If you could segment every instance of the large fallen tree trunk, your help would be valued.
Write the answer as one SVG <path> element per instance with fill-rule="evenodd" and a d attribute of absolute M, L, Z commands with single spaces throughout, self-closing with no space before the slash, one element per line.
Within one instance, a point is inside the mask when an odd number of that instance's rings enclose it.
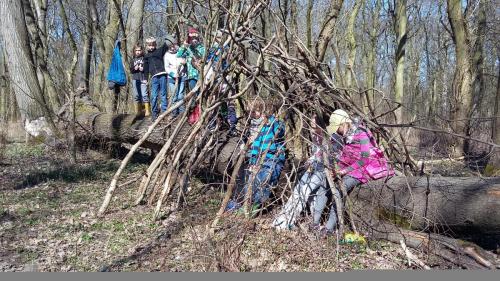
<path fill-rule="evenodd" d="M 444 177 L 427 177 L 395 177 L 386 182 L 376 181 L 368 184 L 364 187 L 360 188 L 351 197 L 364 206 L 370 206 L 377 216 L 389 219 L 399 225 L 407 228 L 430 231 L 460 237 L 474 238 L 473 240 L 487 247 L 497 247 L 500 240 L 500 178 Z"/>
<path fill-rule="evenodd" d="M 485 235 L 500 235 L 500 178 L 470 178 L 414 177 L 394 177 L 387 182 L 377 181 L 370 183 L 365 187 L 360 188 L 354 197 L 362 201 L 377 205 L 379 214 L 383 216 L 396 214 L 401 222 L 414 229 L 430 229 L 435 231 L 451 229 L 456 232 L 480 232 Z M 90 137 L 118 142 L 135 143 L 151 123 L 147 120 L 130 115 L 123 114 L 114 116 L 106 113 L 99 113 L 79 116 L 80 129 L 79 133 L 81 137 Z M 215 171 L 222 174 L 227 173 L 227 168 L 231 166 L 230 160 L 234 160 L 239 151 L 239 138 L 227 138 L 221 137 L 220 146 L 212 153 L 216 154 Z M 165 141 L 165 137 L 169 135 L 169 129 L 157 129 L 145 143 L 145 147 L 161 148 Z M 175 142 L 180 143 L 187 133 L 179 133 Z M 188 132 L 191 126 L 186 123 L 182 130 Z"/>

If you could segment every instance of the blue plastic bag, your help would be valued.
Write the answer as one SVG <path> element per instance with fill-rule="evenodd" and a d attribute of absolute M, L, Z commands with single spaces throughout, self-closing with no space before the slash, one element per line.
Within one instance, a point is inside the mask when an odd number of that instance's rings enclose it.
<path fill-rule="evenodd" d="M 109 69 L 107 76 L 107 80 L 119 86 L 125 86 L 127 81 L 126 76 L 125 70 L 122 62 L 122 58 L 120 52 L 120 42 L 118 39 L 115 44 L 115 46 Z"/>

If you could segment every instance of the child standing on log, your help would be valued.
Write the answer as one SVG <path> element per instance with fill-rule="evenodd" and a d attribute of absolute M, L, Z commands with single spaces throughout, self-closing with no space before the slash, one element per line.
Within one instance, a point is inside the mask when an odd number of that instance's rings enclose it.
<path fill-rule="evenodd" d="M 179 100 L 179 93 L 184 93 L 184 87 L 185 75 L 179 72 L 183 58 L 177 58 L 178 44 L 172 44 L 168 51 L 164 56 L 164 60 L 165 70 L 167 74 L 168 94 L 169 97 L 172 98 L 172 103 L 178 102 L 183 96 L 182 94 Z M 183 111 L 183 105 L 174 110 L 172 114 L 174 117 Z"/>
<path fill-rule="evenodd" d="M 146 39 L 147 53 L 144 57 L 144 74 L 147 80 L 151 75 L 151 100 L 152 120 L 154 121 L 158 116 L 160 112 L 158 108 L 158 96 L 160 96 L 161 102 L 161 110 L 162 112 L 166 111 L 168 106 L 167 91 L 167 76 L 164 64 L 164 56 L 170 46 L 175 43 L 175 37 L 168 35 L 165 39 L 165 43 L 159 48 L 157 48 L 157 43 L 155 38 L 151 37 Z"/>
<path fill-rule="evenodd" d="M 198 30 L 192 27 L 188 28 L 188 35 L 182 46 L 178 49 L 177 53 L 177 57 L 182 58 L 182 62 L 185 68 L 186 72 L 186 76 L 185 80 L 181 79 L 180 83 L 185 83 L 188 91 L 191 91 L 196 85 L 200 75 L 201 66 L 202 60 L 205 55 L 205 49 L 200 39 Z M 199 105 L 194 106 L 194 105 L 188 105 L 193 107 L 193 117 L 190 116 L 189 122 L 192 124 L 196 122 L 201 114 L 200 111 Z M 177 93 L 175 100 L 176 101 L 182 100 L 184 96 L 184 91 Z"/>
<path fill-rule="evenodd" d="M 135 111 L 137 116 L 144 114 L 144 116 L 149 116 L 150 108 L 149 99 L 147 93 L 147 81 L 144 74 L 144 53 L 143 49 L 141 45 L 136 45 L 132 54 L 133 58 L 130 64 L 130 70 L 132 74 L 132 86 L 134 91 Z"/>

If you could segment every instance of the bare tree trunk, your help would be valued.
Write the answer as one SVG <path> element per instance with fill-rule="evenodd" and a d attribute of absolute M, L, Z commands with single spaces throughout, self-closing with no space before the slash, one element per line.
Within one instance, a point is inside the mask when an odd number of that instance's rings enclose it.
<path fill-rule="evenodd" d="M 3 39 L 10 76 L 16 96 L 16 99 L 23 119 L 33 119 L 44 115 L 49 116 L 49 111 L 45 102 L 35 70 L 35 66 L 29 45 L 28 33 L 26 25 L 22 4 L 16 0 L 6 0 L 0 2 L 0 14 L 1 26 L 0 33 Z"/>
<path fill-rule="evenodd" d="M 80 81 L 80 85 L 83 85 L 87 91 L 90 91 L 90 78 L 91 62 L 93 47 L 93 34 L 92 21 L 90 12 L 90 8 L 87 1 L 86 15 L 85 31 L 82 45 L 82 56 L 81 60 L 82 64 L 82 73 Z"/>
<path fill-rule="evenodd" d="M 407 26 L 406 4 L 406 0 L 396 0 L 395 24 L 396 34 L 397 39 L 396 44 L 397 42 L 395 57 L 396 68 L 395 77 L 395 102 L 402 104 L 403 100 L 404 92 L 405 61 L 405 57 L 407 37 L 406 24 Z M 403 122 L 402 117 L 402 109 L 401 107 L 395 111 L 396 117 L 396 122 Z"/>
<path fill-rule="evenodd" d="M 144 0 L 134 0 L 130 8 L 127 18 L 127 22 L 126 33 L 128 38 L 127 54 L 132 54 L 134 46 L 138 43 L 143 40 L 143 30 L 142 26 L 144 11 Z M 173 9 L 173 6 L 167 6 L 167 13 L 169 12 L 169 8 Z M 169 5 L 173 5 L 173 3 L 169 3 Z"/>
<path fill-rule="evenodd" d="M 315 45 L 315 55 L 318 61 L 323 62 L 328 46 L 333 35 L 334 30 L 341 8 L 342 8 L 343 0 L 331 0 L 329 8 L 327 14 L 322 24 L 318 38 L 317 42 Z"/>
<path fill-rule="evenodd" d="M 30 42 L 32 46 L 33 60 L 36 66 L 37 75 L 42 92 L 43 95 L 49 98 L 51 108 L 55 110 L 60 107 L 61 104 L 51 76 L 48 70 L 48 52 L 45 19 L 47 6 L 46 0 L 41 0 L 37 2 L 36 6 L 40 12 L 38 16 L 38 21 L 36 18 L 29 0 L 22 0 L 24 15 L 25 20 L 28 32 L 30 35 Z"/>
<path fill-rule="evenodd" d="M 115 42 L 117 38 L 120 25 L 119 11 L 117 11 L 117 4 L 116 6 L 114 0 L 107 0 L 107 19 L 104 31 L 101 30 L 96 5 L 96 0 L 88 0 L 90 10 L 93 23 L 94 34 L 101 59 L 96 71 L 96 79 L 94 81 L 94 95 L 98 97 L 100 104 L 104 104 L 105 109 L 110 112 L 114 112 L 116 110 L 117 98 L 117 93 L 113 90 L 108 91 L 108 90 L 103 91 L 103 86 L 106 82 L 106 74 L 105 70 L 110 64 Z"/>
<path fill-rule="evenodd" d="M 6 122 L 8 118 L 8 106 L 9 102 L 8 99 L 10 95 L 9 90 L 8 80 L 8 76 L 5 58 L 4 52 L 2 47 L 2 49 L 0 52 L 0 126 L 2 122 Z M 1 40 L 0 42 L 0 46 L 3 46 L 3 42 Z"/>
<path fill-rule="evenodd" d="M 474 46 L 472 61 L 473 73 L 474 73 L 473 77 L 472 92 L 473 106 L 469 114 L 472 118 L 473 113 L 478 109 L 477 107 L 481 105 L 482 98 L 485 93 L 484 63 L 484 46 L 486 31 L 486 0 L 480 0 L 479 3 L 477 19 L 477 27 L 476 38 Z"/>
<path fill-rule="evenodd" d="M 372 23 L 367 23 L 370 25 L 369 32 L 369 38 L 370 40 L 367 55 L 367 88 L 370 89 L 365 95 L 365 98 L 367 107 L 364 108 L 365 113 L 368 113 L 372 103 L 374 99 L 374 90 L 372 90 L 376 84 L 376 64 L 375 66 L 376 58 L 376 53 L 378 41 L 378 36 L 379 16 L 381 8 L 381 0 L 377 0 L 375 4 L 375 9 L 370 12 L 372 16 Z"/>
<path fill-rule="evenodd" d="M 499 118 L 500 112 L 500 65 L 498 69 L 496 96 L 494 104 L 492 124 L 492 139 L 495 144 L 500 144 L 500 122 Z M 486 172 L 487 176 L 494 175 L 500 175 L 500 149 L 497 148 L 496 150 L 493 148 L 492 154 L 487 167 Z M 499 57 L 496 59 L 500 59 L 500 55 Z"/>
<path fill-rule="evenodd" d="M 353 75 L 354 65 L 356 57 L 357 45 L 354 30 L 354 28 L 359 10 L 363 2 L 357 1 L 354 5 L 353 9 L 349 18 L 347 30 L 348 50 L 349 51 L 348 58 L 348 63 L 346 71 L 346 87 L 351 88 L 353 85 Z"/>
<path fill-rule="evenodd" d="M 175 5 L 174 0 L 168 0 L 167 3 L 167 10 L 166 10 L 169 17 L 167 21 L 167 31 L 169 34 L 173 34 L 176 30 L 176 28 L 178 17 L 176 16 L 174 16 L 174 7 Z M 224 23 L 219 22 L 219 28 L 222 28 L 223 24 Z M 221 20 L 225 20 L 223 16 Z"/>
<path fill-rule="evenodd" d="M 308 0 L 307 10 L 306 15 L 306 31 L 307 43 L 307 47 L 310 51 L 312 47 L 312 13 L 314 2 L 313 0 Z"/>
<path fill-rule="evenodd" d="M 451 110 L 452 128 L 455 133 L 459 133 L 470 136 L 470 122 L 469 115 L 472 104 L 471 77 L 470 55 L 469 48 L 469 42 L 466 24 L 462 9 L 460 0 L 447 0 L 447 6 L 448 16 L 452 31 L 453 39 L 455 46 L 455 50 L 456 64 L 452 87 L 452 96 L 453 100 L 451 106 Z M 455 156 L 461 156 L 467 154 L 468 150 L 469 142 L 461 138 L 455 138 L 453 145 L 453 150 L 450 152 Z"/>
<path fill-rule="evenodd" d="M 63 24 L 63 26 L 65 30 L 68 35 L 69 40 L 69 44 L 73 52 L 73 54 L 70 68 L 66 73 L 67 86 L 70 91 L 73 91 L 74 85 L 74 80 L 76 69 L 78 62 L 78 51 L 77 46 L 72 33 L 69 26 L 69 22 L 67 16 L 62 0 L 58 0 L 60 7 L 60 14 Z"/>

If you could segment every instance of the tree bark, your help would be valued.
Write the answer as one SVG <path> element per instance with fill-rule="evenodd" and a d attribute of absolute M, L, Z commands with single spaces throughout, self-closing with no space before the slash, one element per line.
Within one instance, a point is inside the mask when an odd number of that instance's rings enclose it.
<path fill-rule="evenodd" d="M 406 6 L 406 0 L 396 0 L 395 25 L 396 35 L 397 39 L 396 44 L 395 62 L 396 64 L 395 79 L 395 102 L 401 104 L 403 103 L 404 89 L 405 65 L 406 46 L 407 38 L 407 32 L 406 27 L 407 23 Z M 396 122 L 403 122 L 402 117 L 402 108 L 400 107 L 395 111 L 396 117 Z"/>
<path fill-rule="evenodd" d="M 3 122 L 7 122 L 8 118 L 8 112 L 9 98 L 10 94 L 9 92 L 8 75 L 5 58 L 4 52 L 2 49 L 0 52 L 0 126 L 6 125 Z"/>
<path fill-rule="evenodd" d="M 90 7 L 87 0 L 86 5 L 86 14 L 85 31 L 83 36 L 82 51 L 82 56 L 81 60 L 82 64 L 82 72 L 80 81 L 80 85 L 84 87 L 88 91 L 90 91 L 90 79 L 91 61 L 93 49 L 93 41 L 94 35 L 92 26 L 92 22 L 90 10 Z"/>
<path fill-rule="evenodd" d="M 38 19 L 36 18 L 29 0 L 22 0 L 24 15 L 28 32 L 30 35 L 30 42 L 32 47 L 33 59 L 36 66 L 36 72 L 43 95 L 49 98 L 50 104 L 52 110 L 56 110 L 60 107 L 61 102 L 54 86 L 54 82 L 48 70 L 48 46 L 46 34 L 46 24 L 45 26 L 47 4 L 45 0 L 39 1 L 36 7 L 38 7 L 37 11 L 41 11 L 38 15 Z"/>
<path fill-rule="evenodd" d="M 391 218 L 403 226 L 421 230 L 433 230 L 439 232 L 446 232 L 451 230 L 455 233 L 500 237 L 500 177 L 494 178 L 479 178 L 471 177 L 465 178 L 427 177 L 393 177 L 385 185 L 382 180 L 372 182 L 354 192 L 351 197 L 361 202 L 366 206 L 372 204 L 379 217 Z"/>
<path fill-rule="evenodd" d="M 306 33 L 307 47 L 310 51 L 312 47 L 312 12 L 314 5 L 314 1 L 312 0 L 308 0 L 308 2 L 306 14 Z"/>
<path fill-rule="evenodd" d="M 71 92 L 73 92 L 74 84 L 74 80 L 76 69 L 78 62 L 78 51 L 77 46 L 72 33 L 69 26 L 69 22 L 67 16 L 62 0 L 58 0 L 60 7 L 60 14 L 63 24 L 65 30 L 68 35 L 69 40 L 69 44 L 73 53 L 72 59 L 69 70 L 66 71 L 66 76 L 67 88 Z M 75 98 L 70 98 L 73 99 Z"/>
<path fill-rule="evenodd" d="M 374 99 L 374 90 L 372 90 L 376 84 L 376 65 L 375 65 L 377 53 L 378 37 L 379 18 L 381 7 L 381 0 L 377 0 L 375 4 L 375 8 L 371 12 L 372 22 L 368 22 L 369 28 L 369 40 L 367 55 L 367 79 L 366 84 L 368 89 L 369 89 L 365 95 L 366 107 L 363 108 L 365 113 L 372 111 L 371 104 Z M 372 114 L 376 114 L 373 111 Z"/>
<path fill-rule="evenodd" d="M 473 51 L 472 64 L 473 69 L 472 72 L 473 73 L 472 94 L 473 104 L 476 105 L 471 108 L 470 116 L 472 116 L 474 112 L 481 103 L 482 98 L 485 93 L 484 61 L 484 44 L 485 40 L 487 23 L 486 22 L 486 0 L 480 0 L 479 2 L 477 20 L 477 29 L 475 42 Z"/>
<path fill-rule="evenodd" d="M 127 38 L 128 43 L 126 51 L 128 55 L 132 54 L 134 46 L 138 43 L 143 40 L 143 30 L 142 26 L 144 11 L 144 0 L 134 0 L 130 8 L 127 18 L 127 25 L 125 34 L 127 34 L 128 40 Z M 169 11 L 170 5 L 167 8 L 167 14 Z M 173 4 L 172 2 L 168 5 Z"/>
<path fill-rule="evenodd" d="M 318 61 L 322 62 L 324 60 L 327 48 L 333 36 L 333 34 L 338 17 L 343 4 L 343 0 L 331 0 L 329 8 L 326 16 L 323 21 L 317 41 L 315 45 L 315 55 Z"/>
<path fill-rule="evenodd" d="M 500 112 L 500 67 L 498 67 L 497 85 L 495 102 L 494 103 L 492 125 L 492 138 L 494 143 L 500 144 L 500 122 L 499 118 Z M 489 160 L 488 165 L 486 170 L 486 174 L 500 176 L 500 149 L 493 148 L 491 152 L 491 157 Z M 500 60 L 500 56 L 498 56 L 499 61 Z"/>
<path fill-rule="evenodd" d="M 6 0 L 0 2 L 0 18 L 2 27 L 0 33 L 4 40 L 4 44 L 10 76 L 16 96 L 16 99 L 23 119 L 34 119 L 45 115 L 49 116 L 49 111 L 46 105 L 34 66 L 35 66 L 29 45 L 28 33 L 27 29 L 22 5 L 19 1 L 13 0 Z"/>
<path fill-rule="evenodd" d="M 472 104 L 471 77 L 471 72 L 469 44 L 469 40 L 467 32 L 466 22 L 463 14 L 460 0 L 447 0 L 447 5 L 448 17 L 451 27 L 453 41 L 455 45 L 455 50 L 456 64 L 452 87 L 452 91 L 451 118 L 453 123 L 451 127 L 455 133 L 459 133 L 469 137 L 470 133 L 470 111 Z M 469 147 L 469 142 L 461 138 L 455 138 L 453 145 L 452 156 L 461 156 L 467 154 Z"/>
<path fill-rule="evenodd" d="M 355 35 L 354 30 L 358 13 L 361 6 L 363 2 L 357 1 L 354 6 L 349 18 L 347 30 L 348 50 L 349 51 L 348 56 L 348 63 L 346 71 L 346 87 L 350 88 L 353 87 L 353 73 L 356 56 L 357 47 Z"/>

